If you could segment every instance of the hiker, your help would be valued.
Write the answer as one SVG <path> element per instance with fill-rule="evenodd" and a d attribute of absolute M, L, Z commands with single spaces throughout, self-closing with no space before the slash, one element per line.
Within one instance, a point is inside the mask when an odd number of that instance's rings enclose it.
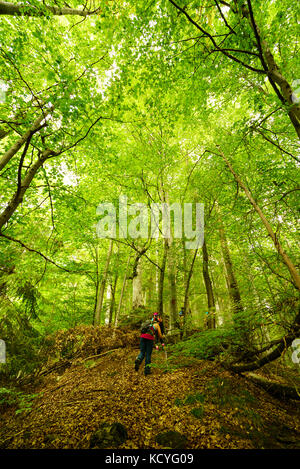
<path fill-rule="evenodd" d="M 149 320 L 142 324 L 141 330 L 140 341 L 140 352 L 138 356 L 135 361 L 135 369 L 137 372 L 145 356 L 145 367 L 144 372 L 145 376 L 151 373 L 151 369 L 150 371 L 151 358 L 155 336 L 156 330 L 159 339 L 163 339 L 158 321 L 153 318 Z"/>
<path fill-rule="evenodd" d="M 165 333 L 163 320 L 159 313 L 153 313 L 155 314 L 159 324 L 162 336 L 163 334 L 163 337 Z"/>
<path fill-rule="evenodd" d="M 209 312 L 207 311 L 205 312 L 204 323 L 204 328 L 207 329 L 209 328 Z"/>
<path fill-rule="evenodd" d="M 153 315 L 154 321 L 158 323 L 160 328 L 161 333 L 163 337 L 161 338 L 158 337 L 158 331 L 156 328 L 155 333 L 155 338 L 156 350 L 160 349 L 159 348 L 159 341 L 161 344 L 163 348 L 164 346 L 164 326 L 162 317 L 160 316 L 158 312 L 155 312 Z"/>
<path fill-rule="evenodd" d="M 183 327 L 184 315 L 184 307 L 181 307 L 181 311 L 180 309 L 179 314 L 180 326 L 181 328 Z"/>

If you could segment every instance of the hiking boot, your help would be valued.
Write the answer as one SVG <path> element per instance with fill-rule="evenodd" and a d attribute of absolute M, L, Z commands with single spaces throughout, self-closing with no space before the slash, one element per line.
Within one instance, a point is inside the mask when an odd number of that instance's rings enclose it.
<path fill-rule="evenodd" d="M 148 375 L 151 374 L 151 370 L 148 366 L 146 369 L 145 367 L 144 373 L 146 377 Z"/>
<path fill-rule="evenodd" d="M 135 368 L 134 366 L 135 371 L 138 371 L 140 364 L 140 362 L 137 358 L 135 361 Z"/>

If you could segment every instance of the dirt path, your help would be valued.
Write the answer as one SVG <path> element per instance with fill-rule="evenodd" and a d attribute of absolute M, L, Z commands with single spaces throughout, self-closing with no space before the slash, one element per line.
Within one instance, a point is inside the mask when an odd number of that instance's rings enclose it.
<path fill-rule="evenodd" d="M 134 370 L 134 361 L 138 350 L 131 348 L 121 348 L 98 359 L 75 363 L 62 374 L 54 373 L 45 377 L 35 392 L 41 393 L 34 401 L 30 412 L 15 416 L 15 409 L 9 409 L 3 416 L 4 423 L 0 435 L 0 448 L 61 448 L 80 449 L 89 448 L 91 435 L 103 421 L 120 422 L 128 429 L 128 441 L 118 448 L 134 449 L 163 448 L 154 441 L 158 433 L 167 430 L 176 430 L 186 436 L 188 449 L 207 448 L 300 448 L 299 423 L 299 410 L 294 403 L 283 403 L 256 386 L 248 383 L 242 378 L 216 367 L 212 362 L 200 361 L 188 367 L 180 368 L 171 372 L 165 372 L 160 368 L 154 367 L 151 376 L 144 377 L 142 366 L 137 374 Z M 164 365 L 164 353 L 153 351 L 153 362 L 157 365 Z"/>

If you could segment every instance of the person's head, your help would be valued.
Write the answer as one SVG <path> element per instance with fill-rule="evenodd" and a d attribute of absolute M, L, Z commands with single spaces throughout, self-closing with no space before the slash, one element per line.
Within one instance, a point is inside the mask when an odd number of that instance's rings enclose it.
<path fill-rule="evenodd" d="M 159 319 L 159 313 L 158 312 L 154 312 L 153 315 L 153 317 L 154 321 L 158 321 Z"/>

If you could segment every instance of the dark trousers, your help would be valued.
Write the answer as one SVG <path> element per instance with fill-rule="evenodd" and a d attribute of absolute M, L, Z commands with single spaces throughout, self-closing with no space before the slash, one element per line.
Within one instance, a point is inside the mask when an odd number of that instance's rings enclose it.
<path fill-rule="evenodd" d="M 150 373 L 150 369 L 149 365 L 151 364 L 151 355 L 152 353 L 154 340 L 142 338 L 141 336 L 140 341 L 140 352 L 137 358 L 137 360 L 141 363 L 145 356 L 145 374 L 146 374 Z"/>

